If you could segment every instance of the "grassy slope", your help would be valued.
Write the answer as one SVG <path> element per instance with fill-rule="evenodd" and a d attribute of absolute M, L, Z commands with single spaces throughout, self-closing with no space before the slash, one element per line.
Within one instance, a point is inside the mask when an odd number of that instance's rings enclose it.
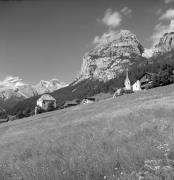
<path fill-rule="evenodd" d="M 96 103 L 88 105 L 80 105 L 75 107 L 53 112 L 51 112 L 28 118 L 6 123 L 0 125 L 0 179 L 41 179 L 46 180 L 63 179 L 67 180 L 69 179 L 80 180 L 103 179 L 103 177 L 114 173 L 115 167 L 120 164 L 122 171 L 128 172 L 137 171 L 144 165 L 144 160 L 151 159 L 162 158 L 162 153 L 156 148 L 161 144 L 168 143 L 171 150 L 169 155 L 174 158 L 174 151 L 172 151 L 174 136 L 174 84 L 166 87 L 162 87 L 142 92 L 123 96 L 116 99 L 109 99 Z"/>

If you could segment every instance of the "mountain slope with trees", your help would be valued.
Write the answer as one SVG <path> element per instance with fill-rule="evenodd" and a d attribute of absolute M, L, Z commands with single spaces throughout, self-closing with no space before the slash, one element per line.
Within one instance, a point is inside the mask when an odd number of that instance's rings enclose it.
<path fill-rule="evenodd" d="M 143 51 L 143 47 L 139 42 L 135 35 L 128 31 L 123 30 L 118 34 L 116 34 L 111 38 L 99 44 L 90 51 L 84 57 L 80 74 L 75 81 L 68 86 L 53 92 L 54 93 L 50 93 L 57 101 L 57 108 L 61 109 L 63 105 L 67 100 L 71 100 L 78 99 L 79 101 L 86 97 L 93 96 L 100 93 L 114 93 L 116 89 L 124 87 L 124 81 L 126 74 L 126 69 L 129 68 L 129 77 L 132 84 L 146 72 L 155 73 L 152 86 L 155 87 L 162 86 L 170 84 L 174 82 L 174 76 L 173 78 L 174 70 L 174 56 L 173 41 L 169 40 L 167 42 L 163 39 L 171 39 L 171 35 L 173 37 L 173 33 L 166 34 L 160 39 L 159 43 L 155 47 L 154 56 L 148 59 L 142 56 Z M 18 114 L 24 114 L 21 117 L 25 116 L 25 112 L 27 112 L 27 116 L 34 113 L 33 112 L 37 99 L 41 96 L 37 96 L 30 98 L 23 101 L 14 106 L 2 106 L 7 109 L 8 113 L 13 115 Z M 157 49 L 161 52 L 157 54 Z M 171 48 L 165 48 L 165 46 L 170 47 Z"/>

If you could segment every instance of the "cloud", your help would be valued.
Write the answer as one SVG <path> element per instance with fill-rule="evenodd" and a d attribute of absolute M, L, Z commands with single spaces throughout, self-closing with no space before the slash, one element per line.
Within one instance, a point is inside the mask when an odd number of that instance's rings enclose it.
<path fill-rule="evenodd" d="M 132 10 L 127 7 L 124 7 L 123 10 L 122 8 L 120 12 L 124 15 L 126 16 L 131 14 L 132 12 Z"/>
<path fill-rule="evenodd" d="M 112 9 L 107 9 L 105 12 L 105 14 L 103 18 L 101 19 L 103 20 L 97 19 L 98 22 L 101 22 L 107 26 L 112 28 L 116 28 L 116 27 L 120 26 L 120 25 L 122 21 L 123 16 L 126 16 L 131 15 L 132 11 L 132 10 L 127 7 L 122 8 L 120 11 L 112 11 Z"/>
<path fill-rule="evenodd" d="M 109 27 L 114 27 L 112 28 L 118 27 L 121 23 L 122 19 L 122 15 L 117 11 L 112 12 L 112 9 L 107 9 L 104 16 L 102 20 L 103 24 L 104 24 Z"/>
<path fill-rule="evenodd" d="M 143 57 L 148 58 L 152 57 L 153 53 L 153 49 L 144 49 L 144 53 L 142 55 Z"/>
<path fill-rule="evenodd" d="M 113 41 L 114 40 L 119 39 L 124 33 L 124 35 L 128 35 L 132 33 L 128 30 L 108 30 L 108 32 L 102 33 L 104 34 L 100 36 L 96 36 L 94 39 L 93 44 L 105 44 Z"/>
<path fill-rule="evenodd" d="M 161 15 L 159 19 L 161 20 L 168 19 L 173 19 L 174 17 L 174 9 L 168 9 L 165 13 Z"/>
<path fill-rule="evenodd" d="M 96 36 L 93 41 L 93 44 L 103 44 L 111 41 L 115 39 L 116 37 L 117 35 L 118 37 L 118 31 L 114 31 L 110 30 L 107 32 L 106 32 L 101 36 Z"/>
<path fill-rule="evenodd" d="M 171 9 L 166 10 L 166 12 L 160 14 L 159 12 L 160 17 L 159 18 L 159 22 L 154 28 L 154 32 L 151 37 L 151 39 L 153 43 L 152 45 L 154 46 L 155 45 L 158 43 L 160 38 L 166 33 L 174 32 L 174 9 L 170 8 Z M 171 21 L 167 23 L 169 24 L 166 24 L 166 20 L 169 21 Z M 161 12 L 163 11 L 158 11 Z"/>
<path fill-rule="evenodd" d="M 98 17 L 97 22 L 102 23 L 108 27 L 108 31 L 104 33 L 100 36 L 96 36 L 93 41 L 93 44 L 100 44 L 109 42 L 117 38 L 118 34 L 118 31 L 115 29 L 120 26 L 123 18 L 123 16 L 127 16 L 131 14 L 132 12 L 132 10 L 127 7 L 123 7 L 120 11 L 112 11 L 112 9 L 108 9 L 106 10 L 103 18 L 101 19 L 99 19 Z M 125 29 L 125 33 L 127 32 Z"/>
<path fill-rule="evenodd" d="M 165 5 L 166 4 L 170 4 L 168 3 L 174 2 L 174 0 L 164 0 Z"/>
<path fill-rule="evenodd" d="M 171 20 L 170 24 L 166 25 L 161 22 L 155 26 L 154 31 L 154 32 L 151 38 L 152 38 L 153 42 L 154 45 L 159 42 L 159 39 L 166 33 L 174 32 L 174 20 Z"/>
<path fill-rule="evenodd" d="M 98 17 L 97 22 L 102 23 L 110 28 L 115 28 L 120 26 L 123 18 L 123 16 L 127 16 L 131 15 L 132 11 L 132 10 L 127 7 L 122 8 L 120 11 L 112 11 L 112 9 L 108 9 L 106 10 L 103 18 L 101 19 L 99 19 Z"/>

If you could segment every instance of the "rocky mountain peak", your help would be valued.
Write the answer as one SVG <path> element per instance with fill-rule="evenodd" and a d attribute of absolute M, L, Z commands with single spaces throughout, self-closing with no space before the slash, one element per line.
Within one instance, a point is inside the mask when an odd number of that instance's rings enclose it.
<path fill-rule="evenodd" d="M 20 99 L 20 100 L 23 99 L 29 98 L 35 96 L 39 94 L 49 93 L 59 89 L 66 86 L 68 85 L 64 83 L 59 81 L 60 80 L 56 79 L 55 78 L 49 81 L 46 81 L 42 80 L 35 86 L 34 86 L 30 84 L 24 83 L 22 79 L 18 77 L 13 76 L 9 75 L 11 76 L 7 76 L 3 81 L 0 81 L 0 100 L 6 101 L 12 98 L 17 100 Z"/>
<path fill-rule="evenodd" d="M 171 51 L 173 48 L 174 50 L 174 32 L 168 32 L 170 33 L 165 33 L 160 39 L 158 44 L 155 45 L 154 50 L 154 55 L 158 55 Z M 173 25 L 174 27 L 174 23 L 173 21 Z"/>
<path fill-rule="evenodd" d="M 126 69 L 125 68 L 135 62 L 138 58 L 139 57 L 141 57 L 144 50 L 143 46 L 140 43 L 135 34 L 132 33 L 128 30 L 122 30 L 119 32 L 113 32 L 108 34 L 104 34 L 93 49 L 86 53 L 84 57 L 83 56 L 83 61 L 80 73 L 79 72 L 78 81 L 79 81 L 90 78 L 94 78 L 106 81 L 110 79 L 112 79 L 116 77 L 122 72 Z"/>
<path fill-rule="evenodd" d="M 0 82 L 0 98 L 4 100 L 7 100 L 13 97 L 14 98 L 19 99 L 17 98 L 23 99 L 31 97 L 38 94 L 37 93 L 36 91 L 32 86 L 32 85 L 24 83 L 22 79 L 18 77 L 16 77 L 9 75 L 11 76 L 7 76 L 4 80 Z"/>
<path fill-rule="evenodd" d="M 49 93 L 64 87 L 68 85 L 64 83 L 59 81 L 59 80 L 55 78 L 49 81 L 41 80 L 35 87 L 37 91 L 38 95 L 39 94 Z"/>

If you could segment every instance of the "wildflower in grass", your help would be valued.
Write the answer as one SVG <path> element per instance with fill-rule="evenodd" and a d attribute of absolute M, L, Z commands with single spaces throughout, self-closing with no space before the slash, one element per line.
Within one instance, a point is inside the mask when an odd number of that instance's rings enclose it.
<path fill-rule="evenodd" d="M 168 146 L 170 146 L 168 144 L 164 144 L 162 145 L 163 144 L 160 145 L 156 148 L 164 152 L 169 152 L 170 150 Z"/>
<path fill-rule="evenodd" d="M 162 162 L 162 160 L 146 160 L 145 163 L 144 167 L 148 168 L 154 171 L 159 170 Z"/>

